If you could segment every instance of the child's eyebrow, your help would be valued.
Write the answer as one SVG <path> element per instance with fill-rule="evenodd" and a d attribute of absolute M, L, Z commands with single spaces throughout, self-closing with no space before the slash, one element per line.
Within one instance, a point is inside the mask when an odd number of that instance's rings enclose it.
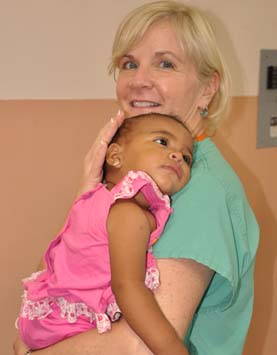
<path fill-rule="evenodd" d="M 166 130 L 157 130 L 149 132 L 152 134 L 163 134 L 171 137 L 172 138 L 176 139 L 176 136 L 170 132 Z"/>

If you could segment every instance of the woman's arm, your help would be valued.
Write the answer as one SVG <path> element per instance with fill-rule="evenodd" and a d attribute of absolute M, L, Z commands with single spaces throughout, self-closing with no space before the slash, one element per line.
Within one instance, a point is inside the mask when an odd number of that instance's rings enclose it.
<path fill-rule="evenodd" d="M 164 314 L 176 330 L 179 335 L 183 336 L 186 332 L 197 307 L 201 300 L 213 276 L 213 271 L 206 267 L 192 260 L 186 259 L 158 259 L 158 266 L 160 273 L 161 286 L 154 293 L 156 300 Z M 142 355 L 150 355 L 151 353 L 140 339 L 130 328 L 123 318 L 119 321 L 112 324 L 112 330 L 101 335 L 94 329 L 67 339 L 48 348 L 36 352 L 36 355 L 59 355 L 63 354 L 72 355 Z M 19 344 L 14 355 L 23 355 Z"/>
<path fill-rule="evenodd" d="M 122 200 L 113 205 L 110 211 L 107 224 L 109 236 L 112 288 L 119 306 L 128 324 L 145 343 L 154 354 L 159 355 L 166 354 L 177 355 L 186 354 L 185 348 L 181 338 L 163 314 L 154 297 L 153 293 L 145 285 L 145 276 L 146 252 L 148 247 L 151 230 L 150 222 L 142 208 L 132 201 L 126 200 Z"/>

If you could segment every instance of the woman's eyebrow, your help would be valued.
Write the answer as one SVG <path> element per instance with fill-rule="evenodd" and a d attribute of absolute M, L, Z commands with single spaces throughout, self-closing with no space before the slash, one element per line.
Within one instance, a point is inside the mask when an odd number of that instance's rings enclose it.
<path fill-rule="evenodd" d="M 156 51 L 154 54 L 154 56 L 159 57 L 161 57 L 165 55 L 169 55 L 175 58 L 176 60 L 181 61 L 182 61 L 182 58 L 181 58 L 173 52 L 172 52 L 168 50 L 162 50 L 160 51 Z M 134 56 L 131 54 L 126 53 L 120 57 L 120 59 L 129 58 L 127 59 L 135 60 L 135 56 Z"/>
<path fill-rule="evenodd" d="M 125 54 L 121 56 L 120 59 L 129 58 L 130 59 L 134 59 L 134 56 L 130 54 Z"/>
<path fill-rule="evenodd" d="M 160 57 L 164 55 L 168 55 L 172 56 L 178 60 L 178 61 L 182 61 L 182 59 L 177 55 L 175 53 L 168 50 L 161 50 L 163 51 L 159 51 L 155 52 L 155 55 L 158 57 Z"/>

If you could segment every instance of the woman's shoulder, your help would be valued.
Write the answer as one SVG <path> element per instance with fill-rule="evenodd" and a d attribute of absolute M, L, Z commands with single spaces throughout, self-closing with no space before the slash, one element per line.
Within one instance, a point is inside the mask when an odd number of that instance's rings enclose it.
<path fill-rule="evenodd" d="M 180 250 L 185 251 L 184 256 L 188 249 L 187 245 L 182 248 L 178 247 L 186 241 L 191 246 L 188 248 L 195 247 L 195 252 L 211 247 L 211 251 L 216 249 L 228 252 L 231 243 L 234 247 L 239 244 L 244 249 L 250 246 L 252 250 L 256 249 L 258 230 L 256 219 L 246 196 L 242 185 L 236 174 L 212 142 L 208 142 L 203 149 L 197 151 L 190 181 L 183 189 L 172 197 L 172 201 L 173 213 L 168 223 L 164 236 L 169 240 L 170 244 L 175 245 L 175 250 L 181 255 Z M 169 237 L 174 234 L 174 240 Z"/>
<path fill-rule="evenodd" d="M 242 184 L 238 176 L 229 163 L 224 158 L 215 145 L 209 140 L 206 145 L 196 152 L 196 155 L 190 181 L 182 191 L 173 196 L 173 202 L 174 214 L 176 219 L 187 219 L 186 215 L 192 220 L 198 219 L 200 223 L 203 222 L 205 227 L 210 221 L 215 226 L 221 224 L 223 220 L 229 221 L 240 229 L 240 233 L 246 234 L 246 229 L 249 221 L 256 226 L 256 221 Z"/>
<path fill-rule="evenodd" d="M 235 196 L 242 198 L 246 198 L 243 186 L 237 174 L 215 145 L 210 139 L 206 139 L 202 144 L 197 145 L 191 174 L 191 179 L 185 190 L 187 199 L 191 193 L 193 198 L 207 196 L 213 196 L 213 198 L 224 196 L 231 199 Z"/>

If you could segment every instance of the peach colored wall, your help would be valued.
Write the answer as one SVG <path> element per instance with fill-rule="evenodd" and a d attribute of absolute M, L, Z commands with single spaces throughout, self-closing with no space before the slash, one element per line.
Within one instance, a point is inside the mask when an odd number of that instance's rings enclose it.
<path fill-rule="evenodd" d="M 1 284 L 2 291 L 0 296 L 1 316 L 5 321 L 0 323 L 1 344 L 0 354 L 12 355 L 11 344 L 15 335 L 14 322 L 19 308 L 21 291 L 20 280 L 35 270 L 41 255 L 49 240 L 60 229 L 75 194 L 81 172 L 83 158 L 100 127 L 116 110 L 116 105 L 112 100 L 46 101 L 0 101 L 1 183 L 1 204 L 0 208 L 2 239 L 0 264 Z M 240 175 L 261 226 L 261 241 L 258 255 L 255 279 L 256 285 L 255 311 L 245 350 L 244 355 L 274 355 L 277 348 L 276 330 L 277 326 L 277 304 L 275 296 L 277 292 L 276 263 L 277 249 L 276 232 L 277 190 L 276 186 L 277 176 L 276 154 L 277 148 L 255 149 L 256 131 L 257 97 L 235 97 L 231 114 L 217 134 L 215 139 L 222 151 Z"/>

